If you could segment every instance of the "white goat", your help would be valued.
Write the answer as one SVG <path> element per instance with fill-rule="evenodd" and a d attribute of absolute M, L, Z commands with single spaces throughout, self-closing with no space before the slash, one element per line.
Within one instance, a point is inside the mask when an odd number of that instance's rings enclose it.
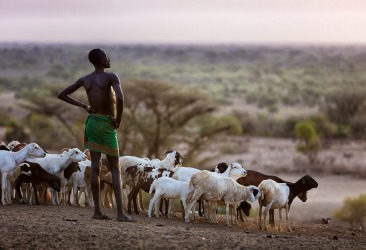
<path fill-rule="evenodd" d="M 161 177 L 155 180 L 154 180 L 150 188 L 149 194 L 151 194 L 155 191 L 154 197 L 150 200 L 148 212 L 148 216 L 151 217 L 152 209 L 155 205 L 155 216 L 158 217 L 159 215 L 159 202 L 161 198 L 169 199 L 168 214 L 168 218 L 172 217 L 171 216 L 171 212 L 174 199 L 180 198 L 183 204 L 185 210 L 187 205 L 187 200 L 190 199 L 193 193 L 193 188 L 192 191 L 189 187 L 189 184 L 190 183 L 176 180 L 169 177 Z"/>
<path fill-rule="evenodd" d="M 7 145 L 10 150 L 14 150 L 12 149 L 14 148 L 19 144 L 21 143 L 18 141 L 12 141 Z"/>
<path fill-rule="evenodd" d="M 85 206 L 89 206 L 90 202 L 90 199 L 88 189 L 88 183 L 86 183 L 85 178 L 85 171 L 87 167 L 91 167 L 91 162 L 90 160 L 87 160 L 79 162 L 78 163 L 80 170 L 73 173 L 67 182 L 67 186 L 71 186 L 72 187 L 73 195 L 73 201 L 72 205 L 76 205 L 80 206 L 78 201 L 79 201 L 80 196 L 78 194 L 78 188 L 80 188 L 80 195 L 83 191 L 85 195 Z"/>
<path fill-rule="evenodd" d="M 27 157 L 45 157 L 46 154 L 42 148 L 40 147 L 35 143 L 31 143 L 19 151 L 18 152 L 14 152 L 1 150 L 0 153 L 0 171 L 2 174 L 2 203 L 3 205 L 10 204 L 11 201 L 8 201 L 7 196 L 5 193 L 7 189 L 7 175 L 15 169 L 20 163 L 24 162 Z"/>
<path fill-rule="evenodd" d="M 168 151 L 163 154 L 167 156 L 163 160 L 155 159 L 141 158 L 133 156 L 123 156 L 119 158 L 120 161 L 122 181 L 122 193 L 125 201 L 126 201 L 128 196 L 127 193 L 127 187 L 128 185 L 131 189 L 135 186 L 136 182 L 135 176 L 131 176 L 130 174 L 126 172 L 127 168 L 141 164 L 145 164 L 157 169 L 164 169 L 168 170 L 173 171 L 176 166 L 181 164 L 181 159 L 184 158 L 179 151 Z M 143 210 L 145 209 L 142 207 L 141 196 L 140 197 L 140 209 Z M 127 202 L 124 202 L 125 206 Z M 127 209 L 127 207 L 124 208 Z"/>
<path fill-rule="evenodd" d="M 239 184 L 232 178 L 228 177 L 215 173 L 204 170 L 203 171 L 193 174 L 190 181 L 190 187 L 194 189 L 194 193 L 192 197 L 187 206 L 185 213 L 185 221 L 189 223 L 189 213 L 194 203 L 202 196 L 203 199 L 207 201 L 213 201 L 214 203 L 218 201 L 224 201 L 226 209 L 226 225 L 230 227 L 229 218 L 229 206 L 237 204 L 245 200 L 253 202 L 261 195 L 257 187 L 253 186 L 246 187 Z"/>
<path fill-rule="evenodd" d="M 235 180 L 241 177 L 247 176 L 246 175 L 246 171 L 239 163 L 235 162 L 232 163 L 228 165 L 225 163 L 226 167 L 227 165 L 226 171 L 221 174 L 220 172 L 220 175 L 233 178 Z M 187 167 L 176 167 L 175 173 L 173 174 L 172 178 L 182 181 L 189 182 L 193 174 L 202 171 L 200 170 L 195 168 Z M 208 203 L 210 204 L 205 203 L 205 206 L 209 209 L 206 209 L 205 218 L 211 220 L 209 221 L 213 223 L 216 222 L 215 213 L 209 212 L 211 211 L 215 211 L 216 207 L 215 203 Z M 218 167 L 216 165 L 215 169 Z"/>
<path fill-rule="evenodd" d="M 8 174 L 7 179 L 8 183 L 7 184 L 8 190 L 6 190 L 6 192 L 8 196 L 7 198 L 10 204 L 12 203 L 11 200 L 11 196 L 14 186 L 15 182 L 19 176 L 19 175 L 24 174 L 30 176 L 31 174 L 31 172 L 30 165 L 26 163 L 22 163 L 16 167 L 14 171 L 13 171 Z"/>
<path fill-rule="evenodd" d="M 289 186 L 285 183 L 278 183 L 270 179 L 262 181 L 258 186 L 261 192 L 261 196 L 259 200 L 259 229 L 262 229 L 261 217 L 262 215 L 262 206 L 266 207 L 263 213 L 264 221 L 264 229 L 268 232 L 268 227 L 266 218 L 268 213 L 270 209 L 279 209 L 279 230 L 281 232 L 282 208 L 285 208 L 287 228 L 290 233 L 292 231 L 288 222 L 288 217 L 289 205 L 288 205 L 290 190 Z"/>
<path fill-rule="evenodd" d="M 78 162 L 86 160 L 86 155 L 77 148 L 73 148 L 66 152 L 65 152 L 60 156 L 51 156 L 43 158 L 29 158 L 28 161 L 37 163 L 44 169 L 48 172 L 61 178 L 61 193 L 62 197 L 66 197 L 66 188 L 65 188 L 67 181 L 63 174 L 64 169 L 72 162 Z M 59 203 L 59 202 L 52 199 L 52 204 Z M 57 198 L 57 193 L 54 192 L 54 197 L 52 198 Z M 66 206 L 66 199 L 64 203 Z"/>

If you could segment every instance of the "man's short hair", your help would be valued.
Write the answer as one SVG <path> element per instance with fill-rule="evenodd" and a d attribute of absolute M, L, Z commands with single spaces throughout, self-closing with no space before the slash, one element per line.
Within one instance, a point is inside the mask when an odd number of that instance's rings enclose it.
<path fill-rule="evenodd" d="M 99 60 L 103 52 L 104 51 L 98 48 L 95 49 L 91 50 L 89 53 L 88 58 L 90 62 L 94 65 L 100 62 L 99 61 Z"/>

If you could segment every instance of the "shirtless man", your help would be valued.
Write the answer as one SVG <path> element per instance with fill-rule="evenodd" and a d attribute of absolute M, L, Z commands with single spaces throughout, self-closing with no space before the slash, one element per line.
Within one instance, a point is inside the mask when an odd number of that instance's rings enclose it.
<path fill-rule="evenodd" d="M 100 205 L 100 194 L 99 165 L 102 153 L 106 154 L 112 175 L 113 181 L 113 186 L 117 208 L 117 221 L 125 221 L 129 222 L 134 221 L 123 213 L 122 202 L 121 178 L 119 164 L 119 150 L 116 130 L 120 125 L 123 109 L 124 99 L 118 76 L 113 73 L 104 72 L 105 68 L 110 68 L 110 61 L 105 51 L 98 49 L 94 49 L 90 51 L 88 58 L 90 62 L 94 65 L 95 71 L 82 77 L 59 93 L 58 98 L 73 105 L 81 107 L 86 110 L 89 114 L 85 123 L 84 142 L 84 147 L 89 149 L 91 154 L 91 183 L 92 193 L 95 205 L 95 210 L 92 218 L 104 220 L 112 219 L 107 215 L 102 213 Z M 84 87 L 87 94 L 89 105 L 80 102 L 69 96 L 81 87 Z"/>

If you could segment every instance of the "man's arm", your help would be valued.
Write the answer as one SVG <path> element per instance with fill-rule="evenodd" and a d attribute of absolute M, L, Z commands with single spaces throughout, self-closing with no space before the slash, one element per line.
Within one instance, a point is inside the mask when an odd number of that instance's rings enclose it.
<path fill-rule="evenodd" d="M 116 74 L 112 74 L 112 87 L 115 93 L 116 103 L 116 118 L 111 120 L 115 123 L 115 127 L 118 128 L 120 125 L 121 120 L 124 107 L 124 98 L 122 90 L 118 76 Z"/>
<path fill-rule="evenodd" d="M 82 80 L 80 79 L 73 84 L 69 86 L 63 90 L 58 94 L 58 98 L 64 101 L 73 105 L 78 106 L 83 108 L 89 113 L 95 113 L 94 109 L 92 109 L 89 105 L 82 103 L 71 97 L 69 95 L 73 93 L 78 89 L 83 86 L 82 84 Z"/>

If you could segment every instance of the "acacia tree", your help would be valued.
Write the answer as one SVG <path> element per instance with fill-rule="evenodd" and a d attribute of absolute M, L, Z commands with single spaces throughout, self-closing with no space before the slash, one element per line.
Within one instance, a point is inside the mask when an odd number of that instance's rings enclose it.
<path fill-rule="evenodd" d="M 224 119 L 220 122 L 209 122 L 209 117 L 213 118 L 211 114 L 215 109 L 215 104 L 205 95 L 196 89 L 188 88 L 183 88 L 179 85 L 170 84 L 165 82 L 145 80 L 131 80 L 124 83 L 123 88 L 125 96 L 125 112 L 122 121 L 121 131 L 122 133 L 123 147 L 122 151 L 127 152 L 139 147 L 141 155 L 141 149 L 146 149 L 145 153 L 147 157 L 159 157 L 161 152 L 172 147 L 177 147 L 184 148 L 186 152 L 191 155 L 200 150 L 202 145 L 214 137 L 224 132 L 231 130 L 234 125 L 241 126 L 229 119 Z M 205 118 L 206 122 L 202 122 Z"/>
<path fill-rule="evenodd" d="M 80 147 L 82 146 L 82 129 L 83 121 L 86 115 L 82 113 L 80 109 L 75 108 L 71 108 L 64 103 L 57 99 L 57 95 L 59 90 L 58 86 L 50 85 L 44 85 L 43 87 L 35 89 L 28 90 L 18 95 L 26 101 L 21 103 L 21 107 L 28 109 L 30 112 L 29 119 L 31 119 L 33 114 L 40 115 L 44 117 L 44 119 L 51 119 L 53 118 L 57 121 L 53 123 L 55 125 L 54 130 L 58 132 L 59 125 L 54 123 L 60 123 L 66 130 L 69 134 L 70 138 L 74 139 L 73 145 Z M 28 120 L 29 126 L 32 124 L 31 120 Z M 57 139 L 61 138 L 53 138 L 53 142 Z M 76 98 L 84 98 L 79 96 Z M 33 123 L 33 129 L 35 127 Z"/>
<path fill-rule="evenodd" d="M 118 130 L 120 142 L 121 155 L 133 155 L 160 158 L 163 151 L 170 149 L 177 149 L 182 150 L 193 159 L 208 142 L 212 141 L 215 137 L 227 132 L 234 133 L 240 133 L 241 129 L 238 121 L 233 116 L 214 116 L 213 112 L 216 108 L 216 104 L 207 96 L 203 94 L 198 90 L 160 81 L 138 80 L 130 80 L 123 83 L 122 87 L 125 97 L 125 103 L 121 126 Z M 71 108 L 55 98 L 60 88 L 48 86 L 39 91 L 29 91 L 24 96 L 28 102 L 22 105 L 33 112 L 46 118 L 55 118 L 55 124 L 64 126 L 71 137 L 75 140 L 74 144 L 81 147 L 83 124 L 86 114 L 76 108 Z M 76 92 L 76 98 L 81 100 L 87 96 Z M 54 140 L 59 139 L 55 136 Z"/>

